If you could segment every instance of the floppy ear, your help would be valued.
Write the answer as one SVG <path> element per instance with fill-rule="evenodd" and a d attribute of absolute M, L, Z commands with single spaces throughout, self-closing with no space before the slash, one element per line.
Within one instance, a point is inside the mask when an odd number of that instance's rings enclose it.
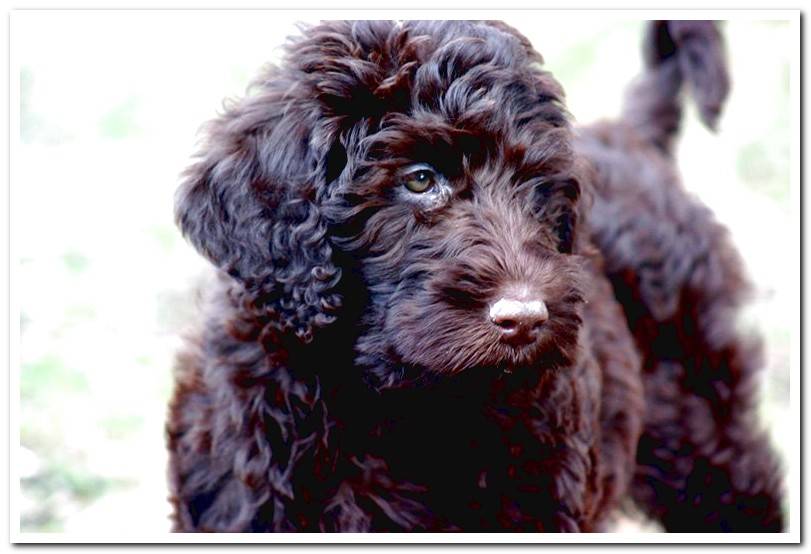
<path fill-rule="evenodd" d="M 571 158 L 565 157 L 561 158 L 559 170 L 533 189 L 532 204 L 532 213 L 535 218 L 550 223 L 558 242 L 558 250 L 563 254 L 592 255 L 596 253 L 590 243 L 586 220 L 593 201 L 594 168 L 587 159 L 571 152 Z"/>
<path fill-rule="evenodd" d="M 588 231 L 587 216 L 591 209 L 594 199 L 594 192 L 592 187 L 595 180 L 594 169 L 589 160 L 578 155 L 573 164 L 571 179 L 577 190 L 577 195 L 570 218 L 565 218 L 561 223 L 569 233 L 569 251 L 574 254 L 592 256 L 598 254 L 590 240 Z"/>
<path fill-rule="evenodd" d="M 253 94 L 226 107 L 225 113 L 208 124 L 203 148 L 196 163 L 187 170 L 176 197 L 176 221 L 185 237 L 210 261 L 243 285 L 255 315 L 284 332 L 291 331 L 307 343 L 311 339 L 313 330 L 332 321 L 341 299 L 333 290 L 340 277 L 340 271 L 332 262 L 332 251 L 326 237 L 327 229 L 319 207 L 327 192 L 328 172 L 335 173 L 335 168 L 328 168 L 333 137 L 328 121 L 322 121 L 318 107 L 308 94 L 295 94 L 296 84 L 272 68 L 252 89 Z"/>

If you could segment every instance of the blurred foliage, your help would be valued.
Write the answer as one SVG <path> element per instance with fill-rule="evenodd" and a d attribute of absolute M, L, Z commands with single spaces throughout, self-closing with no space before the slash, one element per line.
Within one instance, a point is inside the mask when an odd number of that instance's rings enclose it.
<path fill-rule="evenodd" d="M 20 85 L 21 89 L 20 100 L 20 130 L 22 142 L 36 142 L 55 145 L 71 138 L 65 131 L 57 126 L 43 113 L 36 108 L 34 95 L 35 83 L 34 69 L 29 66 L 23 65 L 20 72 Z"/>
<path fill-rule="evenodd" d="M 90 261 L 88 257 L 81 253 L 76 251 L 69 251 L 64 254 L 62 259 L 69 270 L 78 273 L 87 269 Z"/>
<path fill-rule="evenodd" d="M 84 393 L 87 389 L 86 377 L 78 371 L 67 369 L 58 355 L 51 354 L 46 357 L 33 363 L 28 363 L 23 365 L 20 384 L 20 390 L 21 398 L 36 404 L 47 405 L 47 395 L 54 395 Z"/>
<path fill-rule="evenodd" d="M 139 129 L 137 125 L 138 107 L 138 99 L 135 97 L 131 97 L 126 100 L 102 116 L 99 123 L 100 133 L 102 137 L 106 137 L 112 139 L 120 139 L 134 136 L 138 133 Z"/>
<path fill-rule="evenodd" d="M 790 70 L 787 56 L 778 67 L 780 79 L 763 85 L 771 87 L 773 100 L 768 106 L 769 114 L 768 125 L 764 133 L 742 146 L 738 152 L 737 169 L 739 177 L 751 190 L 769 197 L 777 203 L 786 204 L 788 200 L 790 176 L 790 137 L 788 132 L 790 117 L 790 95 L 789 80 Z"/>

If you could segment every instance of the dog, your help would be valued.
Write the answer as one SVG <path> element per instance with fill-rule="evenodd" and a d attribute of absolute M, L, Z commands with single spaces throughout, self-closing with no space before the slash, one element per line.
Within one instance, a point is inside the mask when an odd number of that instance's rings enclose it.
<path fill-rule="evenodd" d="M 721 35 L 712 21 L 649 22 L 643 44 L 645 70 L 631 87 L 622 118 L 575 129 L 564 106 L 563 92 L 525 36 L 501 22 L 444 22 L 334 21 L 312 26 L 289 42 L 283 63 L 260 74 L 246 98 L 232 103 L 206 129 L 206 140 L 195 163 L 185 173 L 176 198 L 176 223 L 192 245 L 218 269 L 201 326 L 179 357 L 167 428 L 175 531 L 279 532 L 460 531 L 578 532 L 606 531 L 628 498 L 669 531 L 779 531 L 783 528 L 781 467 L 755 416 L 755 386 L 762 346 L 733 325 L 748 288 L 742 264 L 726 231 L 680 184 L 673 151 L 681 117 L 683 89 L 688 88 L 706 125 L 715 126 L 729 88 Z"/>

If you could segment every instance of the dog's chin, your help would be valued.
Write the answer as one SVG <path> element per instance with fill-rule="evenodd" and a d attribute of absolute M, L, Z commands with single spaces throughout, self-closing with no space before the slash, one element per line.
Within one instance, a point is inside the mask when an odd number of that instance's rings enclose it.
<path fill-rule="evenodd" d="M 505 345 L 492 349 L 488 356 L 481 356 L 477 362 L 465 367 L 425 366 L 427 365 L 401 363 L 387 372 L 387 378 L 383 381 L 378 381 L 372 386 L 379 391 L 412 389 L 427 390 L 452 390 L 456 388 L 470 394 L 478 389 L 485 393 L 496 383 L 533 381 L 547 374 L 558 371 L 572 365 L 574 361 L 574 355 L 552 340 L 517 347 Z"/>
<path fill-rule="evenodd" d="M 577 331 L 558 335 L 545 334 L 539 341 L 524 345 L 516 345 L 500 344 L 489 350 L 486 356 L 482 356 L 479 362 L 467 368 L 446 372 L 451 378 L 459 377 L 474 370 L 484 372 L 497 378 L 507 378 L 512 375 L 541 374 L 550 371 L 555 371 L 573 364 L 576 350 Z"/>

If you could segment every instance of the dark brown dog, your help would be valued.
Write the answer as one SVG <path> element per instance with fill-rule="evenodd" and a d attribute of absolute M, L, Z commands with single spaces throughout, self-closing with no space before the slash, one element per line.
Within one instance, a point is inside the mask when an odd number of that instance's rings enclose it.
<path fill-rule="evenodd" d="M 587 531 L 603 529 L 621 498 L 630 494 L 669 530 L 781 530 L 780 468 L 754 420 L 752 378 L 759 365 L 759 347 L 737 334 L 732 323 L 746 285 L 737 256 L 722 228 L 680 187 L 670 148 L 680 117 L 679 93 L 686 79 L 707 123 L 714 123 L 727 93 L 720 35 L 706 22 L 654 23 L 646 40 L 646 72 L 633 90 L 625 119 L 573 133 L 562 104 L 562 92 L 524 36 L 503 24 L 463 22 L 326 22 L 290 42 L 285 63 L 261 76 L 251 94 L 209 125 L 207 144 L 179 190 L 176 217 L 186 237 L 222 271 L 203 328 L 180 360 L 168 427 L 176 530 L 243 531 Z"/>

